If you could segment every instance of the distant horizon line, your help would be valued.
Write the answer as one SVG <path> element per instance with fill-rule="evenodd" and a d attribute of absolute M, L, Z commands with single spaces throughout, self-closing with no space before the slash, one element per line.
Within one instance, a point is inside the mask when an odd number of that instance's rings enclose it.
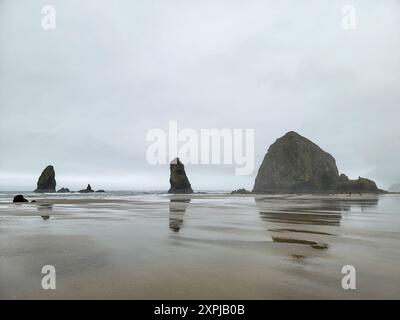
<path fill-rule="evenodd" d="M 109 192 L 146 192 L 163 193 L 167 193 L 168 189 L 137 189 L 121 189 L 119 190 L 105 190 L 105 192 L 100 193 L 103 194 Z M 3 192 L 9 193 L 14 192 L 24 192 L 40 194 L 44 194 L 65 193 L 80 193 L 79 190 L 73 190 L 69 192 L 56 192 L 58 191 L 52 192 L 35 192 L 32 190 L 25 190 L 21 189 L 15 190 L 6 190 L 0 189 L 0 193 Z M 198 192 L 230 192 L 233 190 L 223 189 L 196 189 L 193 191 Z M 88 193 L 91 194 L 96 194 L 96 192 L 92 192 L 94 193 Z"/>

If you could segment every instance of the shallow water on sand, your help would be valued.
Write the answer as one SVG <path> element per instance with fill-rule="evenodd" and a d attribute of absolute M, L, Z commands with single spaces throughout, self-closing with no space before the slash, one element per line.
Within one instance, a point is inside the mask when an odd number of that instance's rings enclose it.
<path fill-rule="evenodd" d="M 306 196 L 293 196 L 285 195 L 267 196 L 212 194 L 198 194 L 187 196 L 156 194 L 114 194 L 94 196 L 50 196 L 35 203 L 18 205 L 10 203 L 10 198 L 4 195 L 0 202 L 0 299 L 60 298 L 145 299 L 297 299 L 338 298 L 343 299 L 378 298 L 400 298 L 400 195 Z M 56 290 L 43 290 L 41 286 L 41 267 L 52 264 L 56 269 Z M 344 265 L 353 265 L 356 269 L 356 290 L 343 290 L 341 284 L 343 275 L 340 271 Z"/>

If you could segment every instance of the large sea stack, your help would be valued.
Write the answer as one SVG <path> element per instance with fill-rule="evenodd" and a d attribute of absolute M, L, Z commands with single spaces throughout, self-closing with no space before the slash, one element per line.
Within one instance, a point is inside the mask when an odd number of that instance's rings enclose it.
<path fill-rule="evenodd" d="M 44 169 L 37 182 L 37 187 L 35 191 L 34 189 L 34 192 L 41 193 L 47 193 L 56 192 L 56 187 L 55 172 L 53 166 L 49 165 Z"/>
<path fill-rule="evenodd" d="M 176 158 L 171 162 L 170 167 L 170 186 L 171 186 L 168 192 L 169 193 L 175 193 L 184 194 L 193 193 L 193 191 L 191 187 L 191 185 L 186 175 L 186 174 L 183 163 L 178 159 L 180 158 Z"/>
<path fill-rule="evenodd" d="M 311 141 L 295 132 L 291 131 L 275 141 L 269 148 L 259 169 L 254 185 L 253 192 L 260 193 L 310 193 L 333 192 L 376 192 L 380 191 L 374 182 L 361 177 L 357 180 L 350 180 L 343 174 L 339 176 L 339 174 L 334 157 L 320 148 L 320 147 Z"/>

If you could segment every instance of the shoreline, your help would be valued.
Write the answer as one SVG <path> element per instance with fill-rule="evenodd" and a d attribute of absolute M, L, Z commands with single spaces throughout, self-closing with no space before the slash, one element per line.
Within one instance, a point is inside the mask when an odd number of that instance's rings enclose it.
<path fill-rule="evenodd" d="M 148 193 L 127 195 L 122 197 L 111 192 L 109 195 L 103 194 L 103 196 L 93 197 L 87 194 L 76 197 L 64 198 L 69 195 L 65 193 L 64 197 L 51 197 L 52 194 L 48 194 L 50 198 L 35 198 L 28 202 L 19 202 L 13 203 L 12 200 L 8 202 L 0 202 L 0 204 L 12 204 L 16 206 L 31 206 L 54 205 L 83 204 L 100 203 L 121 203 L 130 204 L 137 201 L 137 197 L 155 196 L 161 199 L 213 199 L 222 197 L 231 198 L 237 197 L 241 198 L 266 199 L 267 196 L 272 200 L 280 198 L 284 199 L 289 202 L 298 200 L 299 199 L 323 199 L 352 200 L 357 201 L 357 199 L 375 199 L 381 196 L 394 194 L 395 195 L 400 193 L 372 193 L 354 194 L 350 195 L 345 193 L 328 194 L 322 193 L 306 193 L 302 194 L 288 193 L 283 194 L 271 193 L 266 194 L 264 193 L 221 193 L 203 192 L 188 194 Z"/>

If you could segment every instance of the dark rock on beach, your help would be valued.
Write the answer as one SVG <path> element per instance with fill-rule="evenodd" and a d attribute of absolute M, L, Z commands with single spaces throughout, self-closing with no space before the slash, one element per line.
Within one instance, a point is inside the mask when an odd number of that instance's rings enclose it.
<path fill-rule="evenodd" d="M 37 187 L 35 191 L 34 189 L 34 192 L 41 193 L 47 193 L 56 192 L 56 187 L 55 172 L 53 166 L 49 165 L 44 169 L 37 182 Z"/>
<path fill-rule="evenodd" d="M 348 192 L 381 192 L 373 181 L 368 179 L 359 177 L 357 180 L 350 180 L 345 174 L 339 175 L 335 160 L 333 156 L 323 150 L 317 145 L 311 141 L 295 132 L 291 131 L 275 141 L 269 148 L 259 169 L 254 185 L 253 192 L 258 193 L 318 193 L 333 192 L 337 193 Z"/>
<path fill-rule="evenodd" d="M 171 186 L 168 192 L 169 193 L 181 193 L 186 194 L 193 193 L 193 191 L 191 187 L 191 185 L 186 175 L 186 174 L 183 163 L 178 159 L 180 158 L 176 158 L 171 162 L 170 167 L 170 186 Z"/>
<path fill-rule="evenodd" d="M 23 195 L 16 195 L 13 199 L 13 203 L 17 203 L 30 202 L 26 199 L 25 199 Z"/>
<path fill-rule="evenodd" d="M 89 193 L 94 192 L 94 189 L 93 191 L 90 184 L 88 184 L 86 189 L 83 189 L 78 192 L 83 193 Z"/>
<path fill-rule="evenodd" d="M 96 193 L 103 193 L 106 191 L 101 189 L 99 190 L 97 190 Z"/>
<path fill-rule="evenodd" d="M 64 187 L 60 189 L 56 192 L 59 193 L 68 193 L 71 191 L 69 190 L 71 189 L 67 188 Z"/>

